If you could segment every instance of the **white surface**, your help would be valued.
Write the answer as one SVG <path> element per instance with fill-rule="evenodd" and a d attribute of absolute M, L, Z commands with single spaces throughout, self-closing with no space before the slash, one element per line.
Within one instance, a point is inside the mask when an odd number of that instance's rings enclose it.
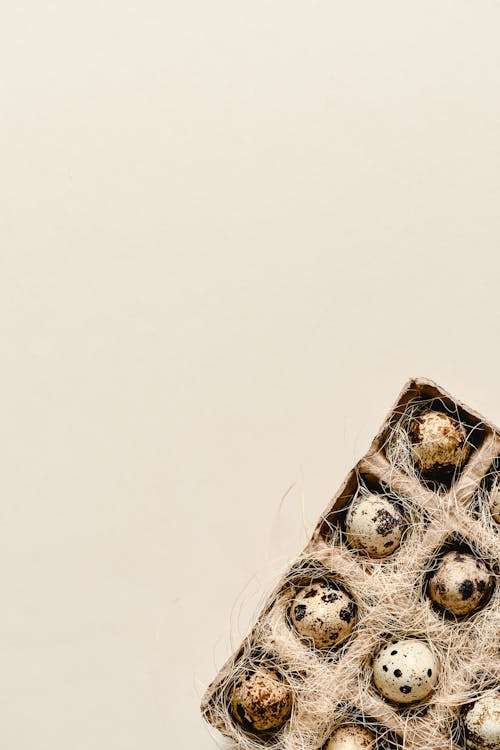
<path fill-rule="evenodd" d="M 202 691 L 248 628 L 269 586 L 303 545 L 319 514 L 353 463 L 362 455 L 407 377 L 425 374 L 500 423 L 498 320 L 500 125 L 500 6 L 494 1 L 355 2 L 109 0 L 102 2 L 3 0 L 0 11 L 0 64 L 2 69 L 0 311 L 2 358 L 0 510 L 0 746 L 9 750 L 207 750 L 215 746 L 197 711 Z"/>

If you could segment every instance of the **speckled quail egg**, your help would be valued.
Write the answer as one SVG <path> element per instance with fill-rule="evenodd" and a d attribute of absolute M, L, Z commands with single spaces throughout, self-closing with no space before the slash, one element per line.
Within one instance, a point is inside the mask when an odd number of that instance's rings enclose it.
<path fill-rule="evenodd" d="M 357 606 L 350 596 L 346 593 L 333 581 L 326 579 L 321 579 L 314 582 L 298 591 L 291 605 L 290 612 L 290 618 L 297 633 L 303 638 L 310 639 L 316 648 L 321 649 L 336 647 L 348 637 L 357 621 Z"/>
<path fill-rule="evenodd" d="M 489 498 L 489 505 L 492 517 L 497 524 L 500 524 L 500 482 L 496 481 L 492 487 Z"/>
<path fill-rule="evenodd" d="M 348 543 L 351 547 L 361 551 L 374 558 L 380 558 L 390 554 L 400 545 L 403 527 L 403 518 L 396 505 L 383 496 L 371 493 L 367 496 L 361 496 L 355 499 L 351 505 L 346 516 L 345 527 Z"/>
<path fill-rule="evenodd" d="M 410 638 L 386 645 L 380 649 L 373 660 L 373 677 L 375 685 L 384 698 L 400 704 L 407 704 L 423 700 L 433 691 L 439 672 L 439 661 L 429 647 L 424 641 Z"/>
<path fill-rule="evenodd" d="M 494 585 L 494 577 L 483 562 L 470 554 L 454 550 L 446 553 L 439 562 L 436 569 L 429 575 L 429 594 L 433 602 L 445 610 L 457 616 L 462 616 L 470 614 L 485 605 L 491 595 Z"/>
<path fill-rule="evenodd" d="M 290 688 L 281 680 L 273 670 L 261 668 L 257 670 L 247 670 L 239 677 L 234 685 L 231 702 L 233 714 L 239 723 L 247 730 L 260 732 L 278 729 L 286 722 L 290 715 L 292 707 L 292 694 Z"/>
<path fill-rule="evenodd" d="M 467 431 L 462 424 L 445 413 L 429 410 L 421 414 L 412 421 L 409 430 L 409 435 L 412 446 L 412 455 L 415 462 L 424 475 L 442 474 L 446 475 L 463 466 L 469 456 L 471 447 L 467 442 Z"/>
<path fill-rule="evenodd" d="M 479 699 L 469 708 L 466 711 L 464 719 L 467 741 L 467 748 L 471 750 L 500 750 L 500 694 L 485 696 Z"/>
<path fill-rule="evenodd" d="M 324 750 L 375 750 L 375 736 L 367 729 L 359 725 L 346 725 L 339 728 L 334 732 Z"/>

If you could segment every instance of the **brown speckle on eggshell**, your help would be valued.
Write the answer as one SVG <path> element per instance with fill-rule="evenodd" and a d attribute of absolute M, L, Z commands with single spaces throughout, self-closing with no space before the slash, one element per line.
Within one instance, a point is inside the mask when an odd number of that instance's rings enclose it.
<path fill-rule="evenodd" d="M 324 750 L 375 750 L 375 737 L 369 730 L 362 726 L 353 724 L 354 725 L 345 725 L 339 728 L 334 732 Z"/>
<path fill-rule="evenodd" d="M 303 638 L 311 640 L 314 646 L 319 649 L 336 647 L 348 637 L 357 621 L 357 606 L 350 596 L 346 593 L 333 581 L 322 579 L 314 582 L 298 591 L 290 607 L 290 618 L 297 633 Z"/>
<path fill-rule="evenodd" d="M 436 569 L 429 576 L 429 595 L 433 602 L 446 611 L 459 617 L 471 614 L 486 604 L 490 597 L 494 586 L 494 578 L 483 561 L 470 554 L 454 550 L 446 553 L 439 562 Z"/>
<path fill-rule="evenodd" d="M 261 668 L 257 670 L 247 670 L 237 679 L 233 689 L 231 703 L 233 715 L 241 726 L 247 730 L 261 732 L 276 730 L 282 727 L 289 717 L 292 709 L 292 693 L 287 684 L 278 678 L 277 673 L 273 670 Z"/>
<path fill-rule="evenodd" d="M 409 433 L 413 460 L 424 475 L 446 475 L 463 466 L 469 457 L 471 446 L 467 442 L 467 431 L 463 425 L 455 419 L 442 412 L 429 410 L 414 418 L 411 423 Z"/>

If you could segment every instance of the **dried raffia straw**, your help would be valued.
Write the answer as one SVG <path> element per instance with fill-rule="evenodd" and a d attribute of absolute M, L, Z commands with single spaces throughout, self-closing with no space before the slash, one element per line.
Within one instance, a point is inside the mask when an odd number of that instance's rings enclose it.
<path fill-rule="evenodd" d="M 285 750 L 319 750 L 337 726 L 347 723 L 363 723 L 377 735 L 377 748 L 420 750 L 455 750 L 464 745 L 460 716 L 461 708 L 480 695 L 497 690 L 500 683 L 499 638 L 500 634 L 499 585 L 484 608 L 461 621 L 436 612 L 426 593 L 426 578 L 441 553 L 451 547 L 465 548 L 484 561 L 497 578 L 500 555 L 500 528 L 489 511 L 489 494 L 500 479 L 500 431 L 427 379 L 409 380 L 365 457 L 358 462 L 321 518 L 308 545 L 291 566 L 270 596 L 249 636 L 221 670 L 201 701 L 204 718 L 246 750 L 273 746 Z M 378 694 L 372 683 L 371 659 L 383 642 L 409 637 L 424 638 L 438 657 L 442 668 L 435 691 L 422 703 L 405 707 L 391 705 Z M 336 580 L 357 603 L 359 619 L 350 637 L 337 650 L 319 651 L 300 639 L 290 624 L 289 608 L 297 589 L 325 575 Z M 465 466 L 444 482 L 430 481 L 420 474 L 412 458 L 408 429 L 413 419 L 427 409 L 443 411 L 465 426 L 472 452 Z M 231 714 L 231 692 L 235 681 L 244 670 L 271 665 L 290 686 L 294 698 L 291 719 L 274 734 L 253 734 L 240 727 Z M 396 503 L 407 524 L 400 546 L 388 558 L 371 559 L 348 547 L 342 525 L 348 504 L 374 490 Z"/>

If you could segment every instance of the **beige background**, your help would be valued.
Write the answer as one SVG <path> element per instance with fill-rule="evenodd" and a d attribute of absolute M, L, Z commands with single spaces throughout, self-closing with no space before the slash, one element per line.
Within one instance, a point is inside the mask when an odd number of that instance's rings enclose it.
<path fill-rule="evenodd" d="M 280 570 L 299 551 L 322 508 L 373 436 L 405 380 L 414 374 L 431 377 L 499 423 L 498 285 L 500 222 L 500 4 L 491 0 L 347 1 L 119 0 L 3 0 L 0 6 L 1 131 L 0 254 L 1 397 L 0 414 L 0 746 L 6 750 L 209 750 L 215 741 L 197 713 L 200 694 L 242 636 Z"/>

